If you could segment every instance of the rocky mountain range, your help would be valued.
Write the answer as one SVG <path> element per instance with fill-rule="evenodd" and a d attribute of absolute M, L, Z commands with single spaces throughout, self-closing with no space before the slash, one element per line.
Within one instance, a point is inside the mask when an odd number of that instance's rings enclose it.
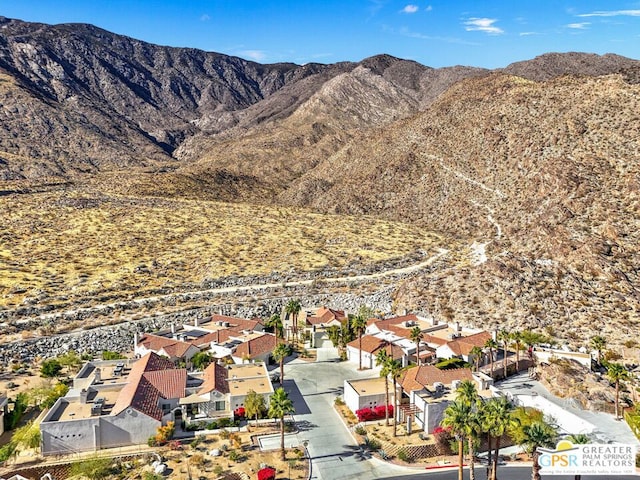
<path fill-rule="evenodd" d="M 396 292 L 397 305 L 436 312 L 473 324 L 522 325 L 560 329 L 559 337 L 568 340 L 587 331 L 633 333 L 639 321 L 640 283 L 638 264 L 640 169 L 640 62 L 611 54 L 553 53 L 493 71 L 461 66 L 436 69 L 386 55 L 329 65 L 260 64 L 216 53 L 153 45 L 86 25 L 42 25 L 0 17 L 0 181 L 11 187 L 63 180 L 134 195 L 169 196 L 292 205 L 324 212 L 377 216 L 412 223 L 415 228 L 437 230 L 469 248 L 444 258 L 427 274 L 403 283 Z"/>

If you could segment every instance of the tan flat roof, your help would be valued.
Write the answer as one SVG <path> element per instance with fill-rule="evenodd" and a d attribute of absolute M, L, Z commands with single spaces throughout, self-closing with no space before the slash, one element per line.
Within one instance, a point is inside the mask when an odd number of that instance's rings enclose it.
<path fill-rule="evenodd" d="M 63 403 L 61 409 L 58 413 L 57 420 L 60 421 L 67 421 L 77 419 L 83 419 L 92 418 L 91 409 L 96 398 L 104 398 L 104 403 L 101 416 L 109 415 L 114 405 L 119 394 L 119 390 L 99 392 L 94 396 L 92 395 L 87 403 L 82 403 L 79 401 L 72 401 L 68 403 Z"/>
<path fill-rule="evenodd" d="M 234 396 L 239 395 L 245 395 L 252 390 L 258 394 L 273 393 L 273 388 L 270 380 L 267 376 L 261 378 L 232 379 L 228 379 L 229 391 L 230 395 Z"/>
<path fill-rule="evenodd" d="M 353 380 L 347 381 L 358 394 L 360 396 L 374 395 L 385 394 L 386 390 L 385 385 L 385 378 L 381 377 L 366 379 Z M 392 393 L 393 388 L 391 385 L 388 392 Z"/>
<path fill-rule="evenodd" d="M 254 377 L 264 377 L 268 379 L 268 375 L 265 368 L 262 364 L 232 364 L 227 367 L 228 371 L 228 380 L 231 381 L 235 378 L 240 379 L 244 379 Z"/>

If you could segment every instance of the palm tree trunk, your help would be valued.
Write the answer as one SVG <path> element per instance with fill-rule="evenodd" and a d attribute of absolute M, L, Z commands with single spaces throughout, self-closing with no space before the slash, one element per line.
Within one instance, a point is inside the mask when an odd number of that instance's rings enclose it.
<path fill-rule="evenodd" d="M 285 453 L 284 436 L 284 414 L 280 419 L 281 440 L 281 457 L 282 461 L 285 461 L 286 457 Z"/>
<path fill-rule="evenodd" d="M 464 480 L 463 477 L 463 465 L 464 461 L 463 457 L 464 453 L 463 451 L 464 449 L 464 445 L 463 441 L 465 439 L 461 436 L 459 436 L 458 443 L 458 480 Z"/>
<path fill-rule="evenodd" d="M 490 362 L 490 375 L 493 380 L 494 366 L 494 358 L 492 349 L 489 350 Z"/>
<path fill-rule="evenodd" d="M 280 361 L 280 386 L 284 385 L 283 384 L 284 371 L 283 369 L 284 363 L 284 359 L 283 357 Z"/>
<path fill-rule="evenodd" d="M 486 476 L 487 480 L 491 478 L 490 476 L 492 464 L 492 441 L 491 443 L 492 438 L 490 434 L 488 432 L 487 434 L 487 459 Z"/>
<path fill-rule="evenodd" d="M 418 341 L 416 344 L 416 363 L 419 367 L 420 363 L 420 356 L 419 358 L 420 350 L 420 345 Z"/>
<path fill-rule="evenodd" d="M 519 350 L 520 345 L 518 344 L 516 344 L 516 353 L 515 351 L 516 356 L 515 360 L 516 368 L 516 375 L 519 371 Z"/>
<path fill-rule="evenodd" d="M 397 386 L 395 377 L 393 378 L 394 398 L 393 420 L 393 437 L 397 437 L 397 417 L 398 413 L 397 408 L 398 403 L 397 394 Z"/>
<path fill-rule="evenodd" d="M 493 460 L 493 465 L 492 478 L 493 480 L 497 480 L 497 472 L 499 456 L 500 442 L 500 436 L 496 436 L 495 439 L 495 452 Z"/>
<path fill-rule="evenodd" d="M 615 385 L 615 416 L 617 421 L 620 417 L 619 412 L 619 382 L 620 381 L 616 380 Z"/>
<path fill-rule="evenodd" d="M 503 358 L 504 376 L 505 380 L 507 377 L 508 372 L 507 363 L 507 347 L 506 342 L 503 349 L 504 356 L 503 354 Z"/>
<path fill-rule="evenodd" d="M 389 404 L 389 396 L 388 379 L 389 378 L 385 377 L 385 393 L 386 397 L 385 416 L 385 424 L 388 428 L 389 424 L 389 412 L 388 408 Z"/>
<path fill-rule="evenodd" d="M 532 456 L 533 461 L 532 466 L 532 480 L 541 480 L 539 460 L 539 454 L 536 449 L 533 454 Z"/>
<path fill-rule="evenodd" d="M 359 336 L 359 370 L 362 370 L 362 332 L 360 329 Z"/>
<path fill-rule="evenodd" d="M 474 446 L 474 440 L 473 436 L 469 435 L 468 440 L 469 465 L 469 474 L 470 472 L 469 479 L 471 480 L 475 480 L 475 462 L 474 455 L 475 457 Z"/>

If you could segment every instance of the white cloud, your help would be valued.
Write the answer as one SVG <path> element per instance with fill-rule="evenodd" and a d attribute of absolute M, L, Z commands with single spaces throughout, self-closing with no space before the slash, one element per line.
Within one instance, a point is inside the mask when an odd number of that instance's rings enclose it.
<path fill-rule="evenodd" d="M 432 11 L 433 9 L 434 8 L 430 5 L 429 5 L 424 9 L 428 12 Z"/>
<path fill-rule="evenodd" d="M 453 37 L 434 36 L 412 31 L 405 27 L 398 30 L 397 31 L 391 28 L 386 27 L 384 30 L 393 34 L 398 34 L 406 37 L 418 39 L 423 40 L 441 42 L 455 44 L 476 46 L 480 45 L 479 43 L 467 41 L 459 38 Z"/>
<path fill-rule="evenodd" d="M 479 31 L 484 32 L 491 35 L 496 35 L 503 34 L 505 31 L 498 27 L 493 25 L 498 19 L 484 18 L 471 18 L 464 22 L 466 32 L 467 31 Z"/>
<path fill-rule="evenodd" d="M 528 36 L 539 35 L 542 33 L 531 31 L 527 31 L 529 32 L 521 32 L 520 31 L 519 36 Z"/>
<path fill-rule="evenodd" d="M 239 52 L 239 56 L 245 57 L 252 60 L 260 62 L 266 58 L 266 54 L 264 51 L 258 50 L 246 50 Z"/>
<path fill-rule="evenodd" d="M 587 27 L 592 24 L 589 22 L 582 22 L 578 23 L 575 23 L 567 24 L 566 27 L 572 29 L 576 29 L 583 30 L 587 28 Z"/>
<path fill-rule="evenodd" d="M 202 16 L 201 14 L 200 21 L 201 21 L 205 22 L 210 20 L 212 18 L 207 14 L 203 14 Z"/>
<path fill-rule="evenodd" d="M 602 17 L 625 16 L 629 16 L 640 17 L 640 10 L 617 10 L 613 11 L 597 11 L 589 13 L 576 15 L 582 17 Z"/>
<path fill-rule="evenodd" d="M 419 9 L 419 7 L 417 5 L 409 4 L 402 9 L 402 13 L 412 14 L 417 12 Z"/>

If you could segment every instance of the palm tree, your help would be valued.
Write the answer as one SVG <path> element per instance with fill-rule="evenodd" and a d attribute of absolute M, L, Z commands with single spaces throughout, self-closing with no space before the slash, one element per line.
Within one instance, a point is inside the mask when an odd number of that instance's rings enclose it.
<path fill-rule="evenodd" d="M 601 360 L 602 352 L 606 346 L 606 342 L 605 338 L 599 335 L 596 335 L 590 339 L 590 345 L 593 349 L 597 351 L 597 361 L 598 365 L 601 365 Z"/>
<path fill-rule="evenodd" d="M 290 345 L 285 343 L 278 343 L 272 353 L 273 358 L 279 363 L 280 367 L 280 385 L 283 386 L 284 372 L 284 359 L 292 354 L 292 349 Z"/>
<path fill-rule="evenodd" d="M 540 454 L 538 450 L 539 447 L 545 447 L 549 448 L 554 446 L 557 438 L 557 431 L 550 425 L 543 421 L 537 421 L 528 426 L 523 427 L 523 439 L 522 446 L 525 450 L 532 458 L 533 462 L 532 467 L 532 480 L 541 480 L 540 471 L 539 458 Z"/>
<path fill-rule="evenodd" d="M 490 375 L 493 380 L 494 362 L 494 356 L 493 351 L 497 350 L 498 346 L 497 342 L 492 338 L 488 338 L 484 345 L 484 349 L 488 349 L 489 353 L 490 367 Z"/>
<path fill-rule="evenodd" d="M 385 424 L 388 428 L 389 424 L 389 409 L 388 411 L 389 401 L 388 368 L 388 361 L 389 357 L 385 349 L 380 349 L 376 355 L 376 366 L 381 366 L 380 376 L 385 378 L 385 403 L 386 401 L 385 410 Z"/>
<path fill-rule="evenodd" d="M 475 444 L 483 430 L 482 426 L 481 417 L 482 400 L 477 391 L 474 382 L 465 380 L 460 383 L 456 392 L 456 401 L 457 401 L 469 406 L 470 410 L 464 428 L 464 433 L 468 442 L 468 448 L 470 480 L 475 480 Z"/>
<path fill-rule="evenodd" d="M 354 331 L 357 331 L 359 339 L 359 370 L 362 370 L 362 337 L 367 324 L 367 320 L 364 316 L 358 315 L 352 320 L 351 326 Z"/>
<path fill-rule="evenodd" d="M 497 469 L 499 456 L 500 440 L 507 430 L 512 426 L 513 422 L 512 416 L 513 406 L 509 400 L 505 397 L 492 398 L 486 405 L 485 410 L 484 425 L 495 440 L 495 445 L 491 480 L 497 480 Z"/>
<path fill-rule="evenodd" d="M 629 372 L 627 370 L 622 364 L 616 363 L 609 363 L 607 369 L 607 375 L 610 380 L 615 383 L 615 412 L 616 420 L 620 418 L 619 411 L 619 394 L 620 382 L 629 378 L 630 378 Z"/>
<path fill-rule="evenodd" d="M 452 433 L 455 437 L 458 443 L 458 480 L 463 480 L 463 468 L 464 442 L 467 424 L 472 411 L 471 406 L 463 401 L 457 399 L 448 405 L 444 412 L 444 417 L 441 424 L 446 427 L 450 427 Z"/>
<path fill-rule="evenodd" d="M 416 345 L 416 361 L 417 365 L 420 365 L 420 360 L 419 356 L 420 352 L 420 342 L 425 337 L 419 326 L 416 326 L 411 329 L 410 334 L 410 338 Z"/>
<path fill-rule="evenodd" d="M 292 322 L 292 331 L 294 338 L 294 342 L 298 343 L 297 342 L 297 337 L 298 327 L 297 323 L 298 315 L 301 310 L 301 305 L 299 300 L 295 299 L 291 299 L 285 306 L 285 312 L 289 318 L 290 315 Z"/>
<path fill-rule="evenodd" d="M 503 353 L 503 373 L 505 380 L 508 376 L 507 361 L 507 351 L 511 337 L 511 333 L 503 329 L 499 331 L 497 337 L 502 345 Z"/>
<path fill-rule="evenodd" d="M 475 369 L 476 373 L 478 371 L 480 366 L 480 362 L 484 352 L 482 348 L 478 346 L 475 346 L 471 349 L 470 354 L 474 360 Z"/>
<path fill-rule="evenodd" d="M 515 349 L 515 363 L 516 373 L 520 372 L 519 371 L 519 352 L 522 346 L 522 333 L 519 331 L 514 331 L 511 335 L 512 342 Z"/>
<path fill-rule="evenodd" d="M 272 418 L 280 418 L 281 450 L 281 457 L 284 462 L 285 459 L 284 436 L 284 416 L 288 414 L 294 413 L 295 410 L 293 404 L 286 391 L 281 387 L 279 387 L 270 398 L 269 411 L 269 416 Z"/>
<path fill-rule="evenodd" d="M 388 375 L 391 377 L 393 383 L 394 401 L 394 407 L 393 430 L 393 436 L 396 437 L 397 435 L 397 424 L 398 410 L 399 400 L 397 392 L 397 381 L 403 372 L 403 368 L 401 364 L 398 360 L 394 360 L 392 357 L 388 357 L 387 362 Z"/>
<path fill-rule="evenodd" d="M 278 341 L 278 337 L 283 337 L 283 325 L 282 320 L 280 315 L 276 313 L 271 316 L 264 324 L 269 328 L 273 328 L 276 337 L 276 341 Z"/>

